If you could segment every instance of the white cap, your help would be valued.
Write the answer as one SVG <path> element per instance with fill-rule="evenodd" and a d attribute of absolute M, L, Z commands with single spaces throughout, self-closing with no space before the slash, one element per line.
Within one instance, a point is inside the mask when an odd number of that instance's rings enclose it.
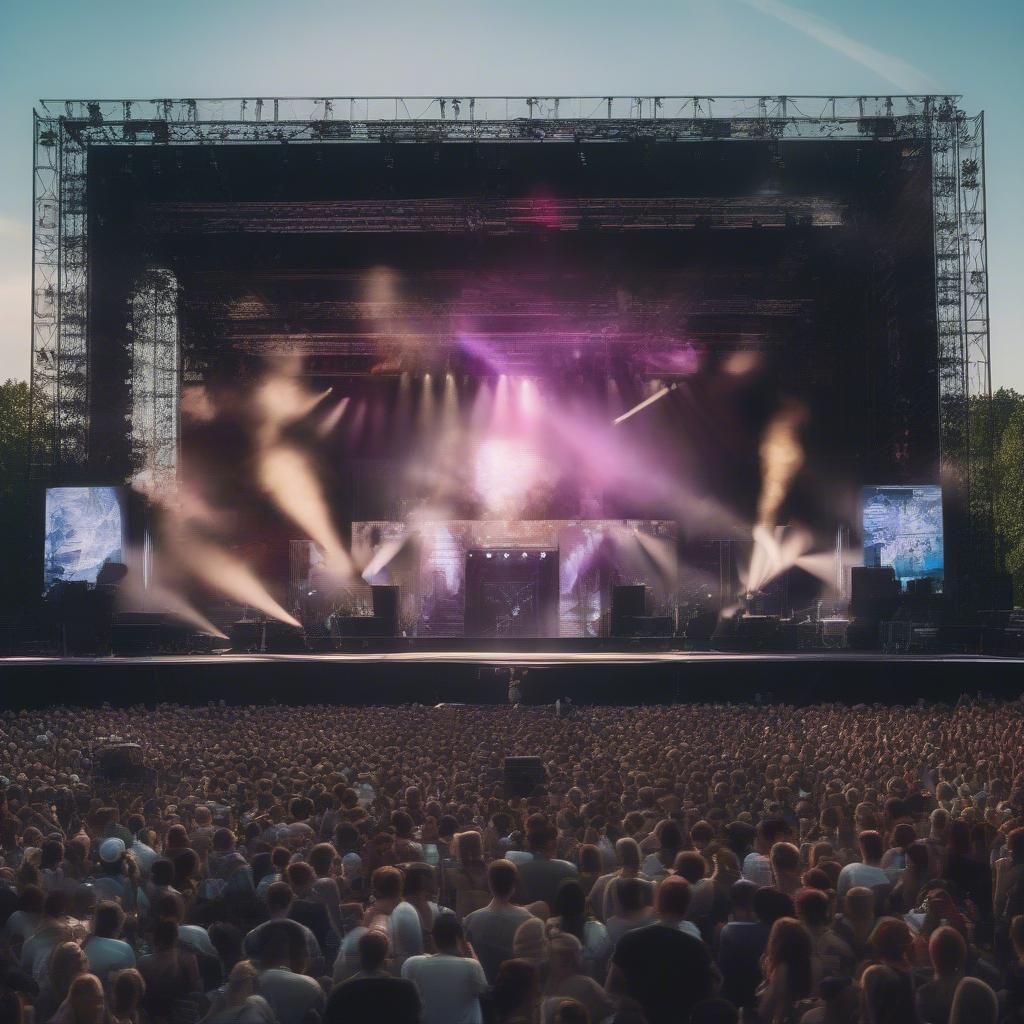
<path fill-rule="evenodd" d="M 124 854 L 126 848 L 124 843 L 120 838 L 113 837 L 105 840 L 100 844 L 99 851 L 100 860 L 105 863 L 110 864 L 117 862 Z"/>

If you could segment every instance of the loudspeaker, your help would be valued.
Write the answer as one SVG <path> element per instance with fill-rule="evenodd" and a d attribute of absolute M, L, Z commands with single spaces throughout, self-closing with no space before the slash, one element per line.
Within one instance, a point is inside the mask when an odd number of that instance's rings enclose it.
<path fill-rule="evenodd" d="M 99 750 L 99 772 L 108 779 L 114 781 L 136 777 L 143 771 L 144 767 L 142 747 L 133 743 L 107 744 Z"/>
<path fill-rule="evenodd" d="M 373 613 L 375 618 L 381 620 L 380 627 L 384 636 L 396 636 L 398 632 L 399 588 L 395 585 L 373 585 L 372 590 Z"/>
<path fill-rule="evenodd" d="M 892 567 L 864 567 L 853 567 L 851 577 L 851 612 L 855 617 L 879 620 L 890 618 L 894 613 L 899 602 L 901 591 L 900 584 Z"/>
<path fill-rule="evenodd" d="M 513 797 L 527 798 L 532 795 L 538 786 L 543 786 L 546 781 L 546 773 L 540 758 L 535 756 L 514 756 L 504 758 L 503 770 L 504 794 L 506 798 Z"/>
<path fill-rule="evenodd" d="M 610 635 L 615 636 L 626 636 L 633 635 L 628 629 L 635 628 L 628 625 L 629 620 L 641 618 L 645 615 L 646 595 L 646 587 L 642 585 L 615 585 L 612 589 L 610 624 Z"/>

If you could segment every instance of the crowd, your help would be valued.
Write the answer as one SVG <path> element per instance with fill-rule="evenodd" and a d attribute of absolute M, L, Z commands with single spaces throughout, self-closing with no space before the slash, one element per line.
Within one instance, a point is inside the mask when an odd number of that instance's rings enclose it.
<path fill-rule="evenodd" d="M 253 706 L 58 708 L 0 714 L 0 1024 L 490 1024 L 800 1024 L 1024 1024 L 1024 762 L 1024 704 L 965 700 L 954 706 L 702 706 L 582 708 L 563 716 L 550 708 Z M 501 767 L 510 755 L 539 756 L 547 778 L 528 792 L 510 792 Z M 145 770 L 114 779 L 100 764 L 102 749 L 121 742 L 141 745 Z"/>

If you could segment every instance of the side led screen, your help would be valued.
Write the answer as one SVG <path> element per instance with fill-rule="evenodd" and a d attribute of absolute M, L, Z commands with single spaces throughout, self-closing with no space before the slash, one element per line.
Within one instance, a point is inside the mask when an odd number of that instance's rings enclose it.
<path fill-rule="evenodd" d="M 45 502 L 44 569 L 44 592 L 57 582 L 68 581 L 96 582 L 98 573 L 105 562 L 121 562 L 124 539 L 122 510 L 119 489 L 112 487 L 61 487 L 47 489 Z"/>
<path fill-rule="evenodd" d="M 862 517 L 864 544 L 864 565 L 877 567 L 888 566 L 894 569 L 903 586 L 912 580 L 929 578 L 937 592 L 942 589 L 944 566 L 942 501 L 941 487 L 936 485 L 916 486 L 871 486 L 863 488 Z"/>

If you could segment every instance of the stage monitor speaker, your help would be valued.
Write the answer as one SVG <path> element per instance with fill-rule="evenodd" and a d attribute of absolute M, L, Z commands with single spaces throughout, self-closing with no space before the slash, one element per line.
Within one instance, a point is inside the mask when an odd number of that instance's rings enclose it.
<path fill-rule="evenodd" d="M 546 773 L 540 758 L 536 756 L 511 756 L 504 759 L 503 772 L 504 792 L 505 798 L 514 797 L 529 798 L 539 786 L 543 786 L 546 781 Z"/>
<path fill-rule="evenodd" d="M 646 587 L 642 585 L 615 585 L 612 589 L 610 624 L 610 635 L 615 636 L 629 636 L 627 621 L 644 617 L 646 608 Z"/>
<path fill-rule="evenodd" d="M 899 603 L 901 591 L 900 584 L 892 567 L 865 567 L 853 567 L 851 577 L 851 612 L 855 617 L 874 620 L 888 619 L 892 617 Z"/>
<path fill-rule="evenodd" d="M 395 585 L 373 585 L 372 590 L 373 616 L 381 621 L 382 636 L 396 636 L 398 632 L 399 588 Z"/>

